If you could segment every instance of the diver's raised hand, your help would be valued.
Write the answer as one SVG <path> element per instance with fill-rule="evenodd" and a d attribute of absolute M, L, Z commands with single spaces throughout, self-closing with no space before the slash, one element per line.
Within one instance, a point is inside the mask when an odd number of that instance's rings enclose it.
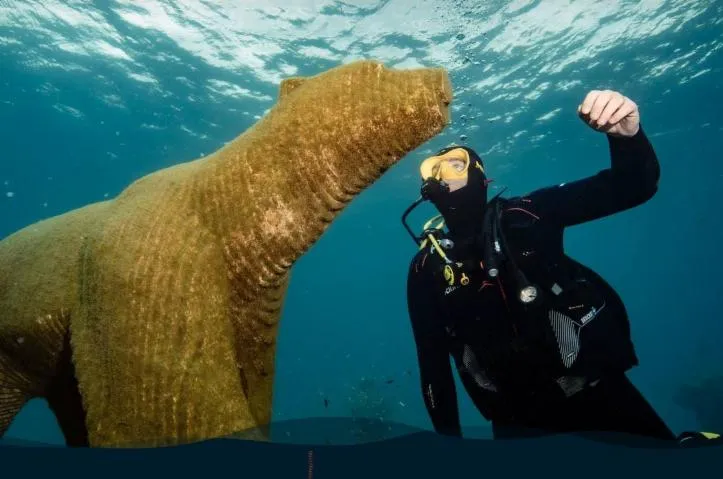
<path fill-rule="evenodd" d="M 577 111 L 580 118 L 592 128 L 614 136 L 621 136 L 628 137 L 633 136 L 639 131 L 640 117 L 637 104 L 630 99 L 616 91 L 606 90 L 593 90 L 588 93 L 583 101 L 579 106 Z"/>

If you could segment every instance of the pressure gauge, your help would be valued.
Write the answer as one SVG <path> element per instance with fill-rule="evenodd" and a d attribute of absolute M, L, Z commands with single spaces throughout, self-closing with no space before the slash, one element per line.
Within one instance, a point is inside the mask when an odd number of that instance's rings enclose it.
<path fill-rule="evenodd" d="M 528 286 L 521 289 L 519 294 L 519 298 L 521 302 L 527 304 L 533 302 L 537 297 L 537 288 L 533 286 Z"/>

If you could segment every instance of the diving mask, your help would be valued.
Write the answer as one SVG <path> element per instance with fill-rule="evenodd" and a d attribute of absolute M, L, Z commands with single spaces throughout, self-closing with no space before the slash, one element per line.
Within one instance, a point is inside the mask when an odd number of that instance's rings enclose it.
<path fill-rule="evenodd" d="M 430 157 L 423 161 L 420 166 L 420 173 L 424 182 L 432 179 L 446 183 L 449 187 L 449 191 L 453 191 L 466 185 L 468 180 L 468 170 L 471 162 L 468 151 L 462 148 L 455 148 L 443 154 Z"/>
<path fill-rule="evenodd" d="M 454 146 L 440 150 L 436 155 L 426 158 L 420 165 L 419 169 L 422 180 L 421 197 L 405 211 L 402 217 L 402 221 L 405 227 L 418 244 L 427 236 L 424 232 L 419 238 L 411 230 L 406 223 L 405 218 L 417 205 L 426 200 L 434 204 L 444 218 L 444 222 L 450 230 L 464 235 L 466 226 L 476 223 L 474 218 L 481 218 L 486 201 L 487 183 L 483 163 L 475 151 L 467 147 Z"/>

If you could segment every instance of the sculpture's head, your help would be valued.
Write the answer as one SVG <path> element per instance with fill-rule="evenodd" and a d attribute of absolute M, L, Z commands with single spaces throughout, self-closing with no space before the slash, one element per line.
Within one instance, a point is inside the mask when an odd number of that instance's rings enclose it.
<path fill-rule="evenodd" d="M 358 61 L 331 69 L 315 76 L 288 78 L 281 83 L 279 102 L 266 120 L 285 131 L 279 137 L 278 151 L 293 152 L 293 167 L 304 169 L 313 176 L 327 175 L 338 179 L 330 184 L 340 187 L 338 191 L 328 191 L 334 197 L 354 195 L 377 179 L 390 167 L 407 154 L 442 131 L 450 121 L 449 106 L 452 99 L 452 88 L 447 72 L 441 68 L 392 69 L 373 61 Z"/>
<path fill-rule="evenodd" d="M 273 251 L 286 268 L 321 235 L 327 226 L 355 196 L 382 176 L 387 169 L 442 131 L 450 121 L 449 108 L 452 97 L 452 88 L 447 72 L 443 68 L 392 69 L 373 61 L 358 61 L 327 70 L 314 76 L 289 78 L 281 82 L 278 101 L 263 118 L 215 155 L 208 163 L 212 181 L 203 178 L 202 201 L 211 201 L 208 211 L 218 207 L 225 209 L 212 215 L 211 227 L 223 235 L 236 235 L 245 242 L 257 241 L 265 246 L 267 256 Z"/>

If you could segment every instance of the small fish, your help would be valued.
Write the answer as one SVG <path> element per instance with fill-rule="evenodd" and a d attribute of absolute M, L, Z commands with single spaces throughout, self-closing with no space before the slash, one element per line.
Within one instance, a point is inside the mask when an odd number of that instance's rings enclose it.
<path fill-rule="evenodd" d="M 389 379 L 385 381 L 387 383 L 385 384 L 390 384 L 394 383 L 394 379 Z"/>
<path fill-rule="evenodd" d="M 329 400 L 326 398 L 324 398 L 324 407 L 327 408 L 328 408 L 329 404 Z"/>

